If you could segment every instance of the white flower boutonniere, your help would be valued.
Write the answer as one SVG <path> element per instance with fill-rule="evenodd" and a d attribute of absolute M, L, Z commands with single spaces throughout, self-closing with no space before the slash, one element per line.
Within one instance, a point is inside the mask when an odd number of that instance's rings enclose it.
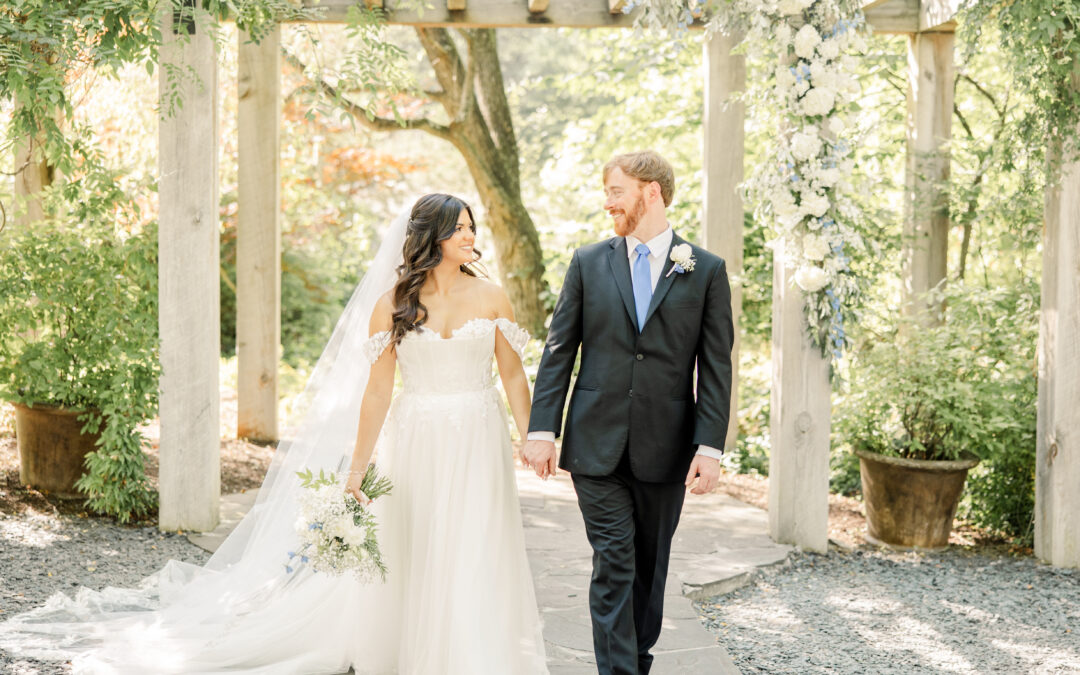
<path fill-rule="evenodd" d="M 692 247 L 688 244 L 681 244 L 674 247 L 671 251 L 670 258 L 674 263 L 665 276 L 669 276 L 674 272 L 681 274 L 693 271 L 696 261 L 692 254 Z"/>

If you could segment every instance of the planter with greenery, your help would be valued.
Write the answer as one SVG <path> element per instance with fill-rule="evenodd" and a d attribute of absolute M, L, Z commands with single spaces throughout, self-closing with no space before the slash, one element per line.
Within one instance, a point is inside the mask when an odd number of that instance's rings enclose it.
<path fill-rule="evenodd" d="M 968 470 L 984 459 L 993 464 L 1025 455 L 1030 401 L 1023 351 L 1015 349 L 1016 334 L 982 325 L 991 315 L 987 310 L 1000 310 L 986 291 L 960 291 L 947 293 L 948 320 L 938 326 L 907 322 L 856 355 L 851 368 L 850 394 L 844 397 L 837 419 L 837 431 L 858 458 L 868 522 L 869 539 L 896 546 L 934 548 L 946 546 Z"/>
<path fill-rule="evenodd" d="M 0 315 L 5 318 L 0 340 L 0 398 L 29 410 L 52 409 L 76 413 L 82 433 L 96 439 L 96 450 L 76 459 L 86 471 L 74 484 L 92 510 L 118 518 L 122 523 L 149 513 L 157 501 L 144 473 L 144 437 L 137 428 L 156 414 L 158 377 L 156 226 L 133 235 L 115 231 L 112 226 L 43 222 L 30 229 L 8 230 L 0 241 Z M 56 433 L 56 424 L 20 424 L 17 431 L 21 454 L 33 452 L 35 441 L 22 435 L 39 429 Z M 23 476 L 41 467 L 40 458 L 23 455 Z"/>

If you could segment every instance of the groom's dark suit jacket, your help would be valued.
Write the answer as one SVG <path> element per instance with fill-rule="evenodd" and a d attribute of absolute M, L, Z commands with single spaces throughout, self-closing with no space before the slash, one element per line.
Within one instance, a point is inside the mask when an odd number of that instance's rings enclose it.
<path fill-rule="evenodd" d="M 691 244 L 696 265 L 692 272 L 667 274 L 673 264 L 667 256 L 642 331 L 638 332 L 630 268 L 625 238 L 617 237 L 581 248 L 574 252 L 552 319 L 534 390 L 529 431 L 560 431 L 565 400 L 579 346 L 582 360 L 568 411 L 559 465 L 564 471 L 598 477 L 612 473 L 627 449 L 633 476 L 645 482 L 683 482 L 698 444 L 723 449 L 729 420 L 733 331 L 730 289 L 724 260 Z M 671 247 L 688 243 L 675 234 Z"/>

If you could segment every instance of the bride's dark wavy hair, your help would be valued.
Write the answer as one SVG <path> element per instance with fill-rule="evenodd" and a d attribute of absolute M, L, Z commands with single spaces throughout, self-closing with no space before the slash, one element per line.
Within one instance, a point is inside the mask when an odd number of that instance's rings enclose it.
<path fill-rule="evenodd" d="M 398 344 L 407 333 L 424 324 L 427 319 L 427 309 L 420 301 L 421 290 L 430 272 L 440 264 L 443 258 L 440 243 L 450 238 L 455 234 L 461 211 L 467 210 L 475 233 L 476 221 L 470 206 L 462 200 L 451 195 L 436 193 L 422 196 L 413 207 L 407 227 L 403 251 L 403 264 L 397 268 L 398 278 L 393 290 L 392 344 Z M 461 272 L 471 276 L 477 276 L 470 263 L 461 265 Z M 474 248 L 475 262 L 480 259 L 482 253 Z"/>

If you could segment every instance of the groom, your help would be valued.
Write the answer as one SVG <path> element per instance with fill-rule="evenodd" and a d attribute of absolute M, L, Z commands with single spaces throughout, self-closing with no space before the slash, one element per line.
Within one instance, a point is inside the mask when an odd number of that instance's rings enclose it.
<path fill-rule="evenodd" d="M 573 256 L 554 313 L 536 381 L 524 459 L 542 479 L 556 472 L 555 438 L 562 428 L 563 408 L 579 348 L 581 360 L 571 399 L 558 466 L 570 472 L 594 554 L 589 599 L 596 661 L 600 675 L 646 675 L 654 659 L 649 651 L 659 638 L 670 549 L 687 486 L 695 494 L 708 494 L 718 483 L 720 457 L 728 427 L 733 332 L 730 291 L 724 260 L 676 236 L 664 215 L 672 200 L 674 180 L 672 167 L 654 151 L 617 155 L 604 168 L 605 209 L 612 218 L 617 237 L 577 249 Z"/>

